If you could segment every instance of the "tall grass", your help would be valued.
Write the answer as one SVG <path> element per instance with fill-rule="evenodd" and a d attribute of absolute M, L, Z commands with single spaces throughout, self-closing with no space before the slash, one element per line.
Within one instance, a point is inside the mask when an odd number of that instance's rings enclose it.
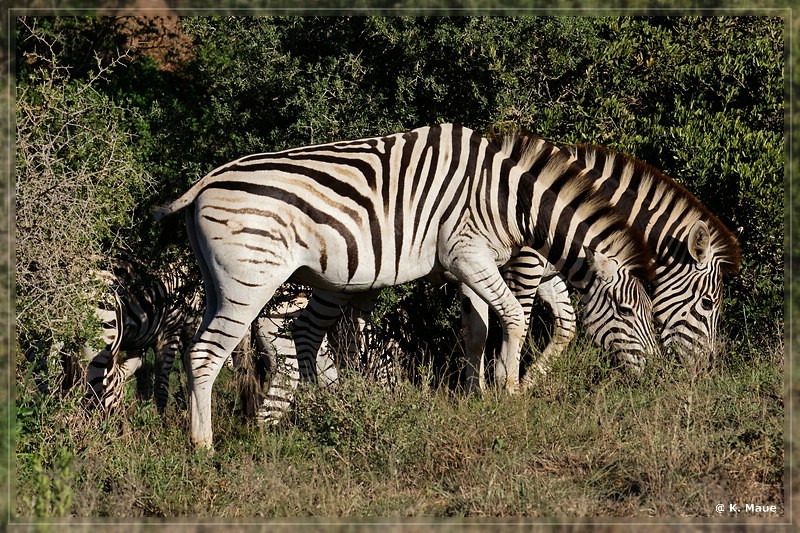
<path fill-rule="evenodd" d="M 632 379 L 608 365 L 592 347 L 575 343 L 533 391 L 512 397 L 490 391 L 479 397 L 466 398 L 446 390 L 417 387 L 401 382 L 393 392 L 349 374 L 334 390 L 300 389 L 294 414 L 276 428 L 261 428 L 237 415 L 235 383 L 226 369 L 216 384 L 214 402 L 215 454 L 196 452 L 189 446 L 185 402 L 180 387 L 162 418 L 151 404 L 130 399 L 124 412 L 105 421 L 84 414 L 76 394 L 65 399 L 39 398 L 30 384 L 21 386 L 17 396 L 16 511 L 20 517 L 316 517 L 603 517 L 717 517 L 716 503 L 774 504 L 783 514 L 783 343 L 752 354 L 748 361 L 729 353 L 704 365 L 687 368 L 657 360 L 641 379 Z"/>

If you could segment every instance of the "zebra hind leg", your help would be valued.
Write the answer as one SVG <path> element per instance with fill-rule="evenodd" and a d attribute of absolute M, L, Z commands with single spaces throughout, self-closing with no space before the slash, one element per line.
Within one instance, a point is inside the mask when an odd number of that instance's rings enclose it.
<path fill-rule="evenodd" d="M 485 373 L 485 349 L 488 336 L 488 304 L 466 285 L 467 284 L 459 284 L 462 295 L 462 330 L 461 334 L 463 339 L 466 358 L 464 370 L 464 389 L 467 394 L 473 394 L 486 388 Z"/>
<path fill-rule="evenodd" d="M 138 368 L 133 371 L 136 382 L 136 398 L 141 401 L 146 401 L 152 398 L 154 391 L 154 386 L 153 381 L 154 377 L 153 372 L 153 366 L 146 361 L 146 352 L 142 352 L 134 356 L 139 359 Z"/>
<path fill-rule="evenodd" d="M 352 295 L 315 290 L 304 309 L 286 309 L 283 316 L 266 320 L 259 328 L 259 339 L 263 346 L 271 345 L 274 352 L 272 359 L 275 363 L 268 389 L 256 418 L 263 423 L 272 425 L 276 424 L 286 415 L 294 400 L 294 395 L 300 381 L 312 381 L 327 386 L 338 380 L 338 372 L 325 341 L 326 332 L 334 325 L 342 313 L 342 307 L 351 300 Z M 299 314 L 291 324 L 291 328 L 286 327 L 288 321 L 298 310 Z"/>
<path fill-rule="evenodd" d="M 163 414 L 166 409 L 169 397 L 170 376 L 176 355 L 180 352 L 181 344 L 181 332 L 178 329 L 165 339 L 158 343 L 155 350 L 156 362 L 156 371 L 154 397 L 157 409 L 160 414 Z"/>
<path fill-rule="evenodd" d="M 196 340 L 188 350 L 184 360 L 187 367 L 189 409 L 191 425 L 191 440 L 197 447 L 212 449 L 213 432 L 211 422 L 211 395 L 213 384 L 224 363 L 245 335 L 249 326 L 256 317 L 260 309 L 269 299 L 274 292 L 274 288 L 267 290 L 262 286 L 249 297 L 250 303 L 235 303 L 224 300 L 215 313 L 211 314 L 209 320 L 204 319 Z"/>
<path fill-rule="evenodd" d="M 261 395 L 261 403 L 256 413 L 257 422 L 267 425 L 276 425 L 285 417 L 291 407 L 300 379 L 299 365 L 294 342 L 289 331 L 289 323 L 292 315 L 299 313 L 299 309 L 294 312 L 289 312 L 284 315 L 275 315 L 258 319 L 256 331 L 256 345 L 258 357 L 255 361 L 259 376 L 270 374 L 266 392 Z"/>

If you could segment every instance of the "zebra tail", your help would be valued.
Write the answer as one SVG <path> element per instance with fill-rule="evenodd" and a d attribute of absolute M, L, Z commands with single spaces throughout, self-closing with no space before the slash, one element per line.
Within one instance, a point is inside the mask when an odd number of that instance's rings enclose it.
<path fill-rule="evenodd" d="M 157 221 L 161 221 L 166 218 L 177 213 L 179 209 L 174 209 L 172 203 L 154 207 L 151 212 L 151 216 Z"/>
<path fill-rule="evenodd" d="M 196 198 L 209 182 L 210 176 L 206 176 L 198 181 L 183 194 L 178 198 L 170 203 L 154 207 L 151 211 L 151 215 L 156 221 L 160 221 L 175 214 L 193 203 Z"/>
<path fill-rule="evenodd" d="M 157 222 L 161 222 L 161 227 L 157 244 L 158 248 L 163 250 L 169 244 L 173 244 L 182 241 L 179 234 L 178 224 L 176 214 L 185 208 L 192 208 L 196 198 L 207 184 L 209 177 L 205 177 L 197 182 L 187 191 L 177 199 L 170 203 L 157 206 L 151 209 L 151 216 Z"/>
<path fill-rule="evenodd" d="M 239 364 L 237 371 L 237 387 L 239 399 L 243 414 L 247 418 L 254 418 L 264 400 L 264 395 L 258 371 L 255 366 L 255 357 L 253 351 L 253 347 L 248 346 L 240 353 Z"/>

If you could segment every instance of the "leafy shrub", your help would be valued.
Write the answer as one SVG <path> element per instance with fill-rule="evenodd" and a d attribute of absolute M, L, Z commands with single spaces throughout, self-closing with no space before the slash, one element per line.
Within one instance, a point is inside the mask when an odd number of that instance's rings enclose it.
<path fill-rule="evenodd" d="M 128 112 L 95 88 L 94 80 L 111 74 L 111 67 L 101 67 L 87 74 L 88 80 L 71 80 L 67 67 L 61 65 L 53 49 L 48 47 L 42 55 L 33 53 L 22 58 L 40 66 L 18 80 L 17 106 L 16 195 L 16 225 L 17 332 L 21 337 L 36 338 L 43 334 L 68 342 L 94 337 L 92 306 L 97 297 L 97 280 L 92 280 L 91 271 L 102 265 L 101 258 L 111 247 L 124 245 L 148 182 L 148 176 L 132 147 L 131 136 L 124 128 L 124 118 Z M 33 27 L 22 21 L 20 32 L 32 39 L 39 38 Z"/>

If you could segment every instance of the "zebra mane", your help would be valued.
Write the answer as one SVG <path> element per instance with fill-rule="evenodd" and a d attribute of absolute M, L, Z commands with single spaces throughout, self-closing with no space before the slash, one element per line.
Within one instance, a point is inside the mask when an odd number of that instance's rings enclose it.
<path fill-rule="evenodd" d="M 723 275 L 730 276 L 738 275 L 741 263 L 741 250 L 737 239 L 733 234 L 698 198 L 682 185 L 653 166 L 630 155 L 618 152 L 610 148 L 598 145 L 582 144 L 565 148 L 573 156 L 588 161 L 593 161 L 599 153 L 604 155 L 607 161 L 619 160 L 632 171 L 632 175 L 641 177 L 640 183 L 650 180 L 667 199 L 672 199 L 676 202 L 684 202 L 688 205 L 696 220 L 702 220 L 708 225 L 711 236 L 711 242 L 716 256 L 721 259 L 721 266 Z"/>
<path fill-rule="evenodd" d="M 536 180 L 548 186 L 558 179 L 566 175 L 570 176 L 569 181 L 561 186 L 559 194 L 572 199 L 570 203 L 578 204 L 577 213 L 580 218 L 585 219 L 591 218 L 599 234 L 611 234 L 613 237 L 606 237 L 603 242 L 615 260 L 630 269 L 635 276 L 648 280 L 654 279 L 652 252 L 640 230 L 630 226 L 627 221 L 610 203 L 594 190 L 592 181 L 586 177 L 583 167 L 573 169 L 569 173 L 570 167 L 577 164 L 556 146 L 540 137 L 517 131 L 511 132 L 491 133 L 490 140 L 501 151 L 527 171 L 535 170 Z M 540 228 L 533 231 L 544 231 Z"/>

